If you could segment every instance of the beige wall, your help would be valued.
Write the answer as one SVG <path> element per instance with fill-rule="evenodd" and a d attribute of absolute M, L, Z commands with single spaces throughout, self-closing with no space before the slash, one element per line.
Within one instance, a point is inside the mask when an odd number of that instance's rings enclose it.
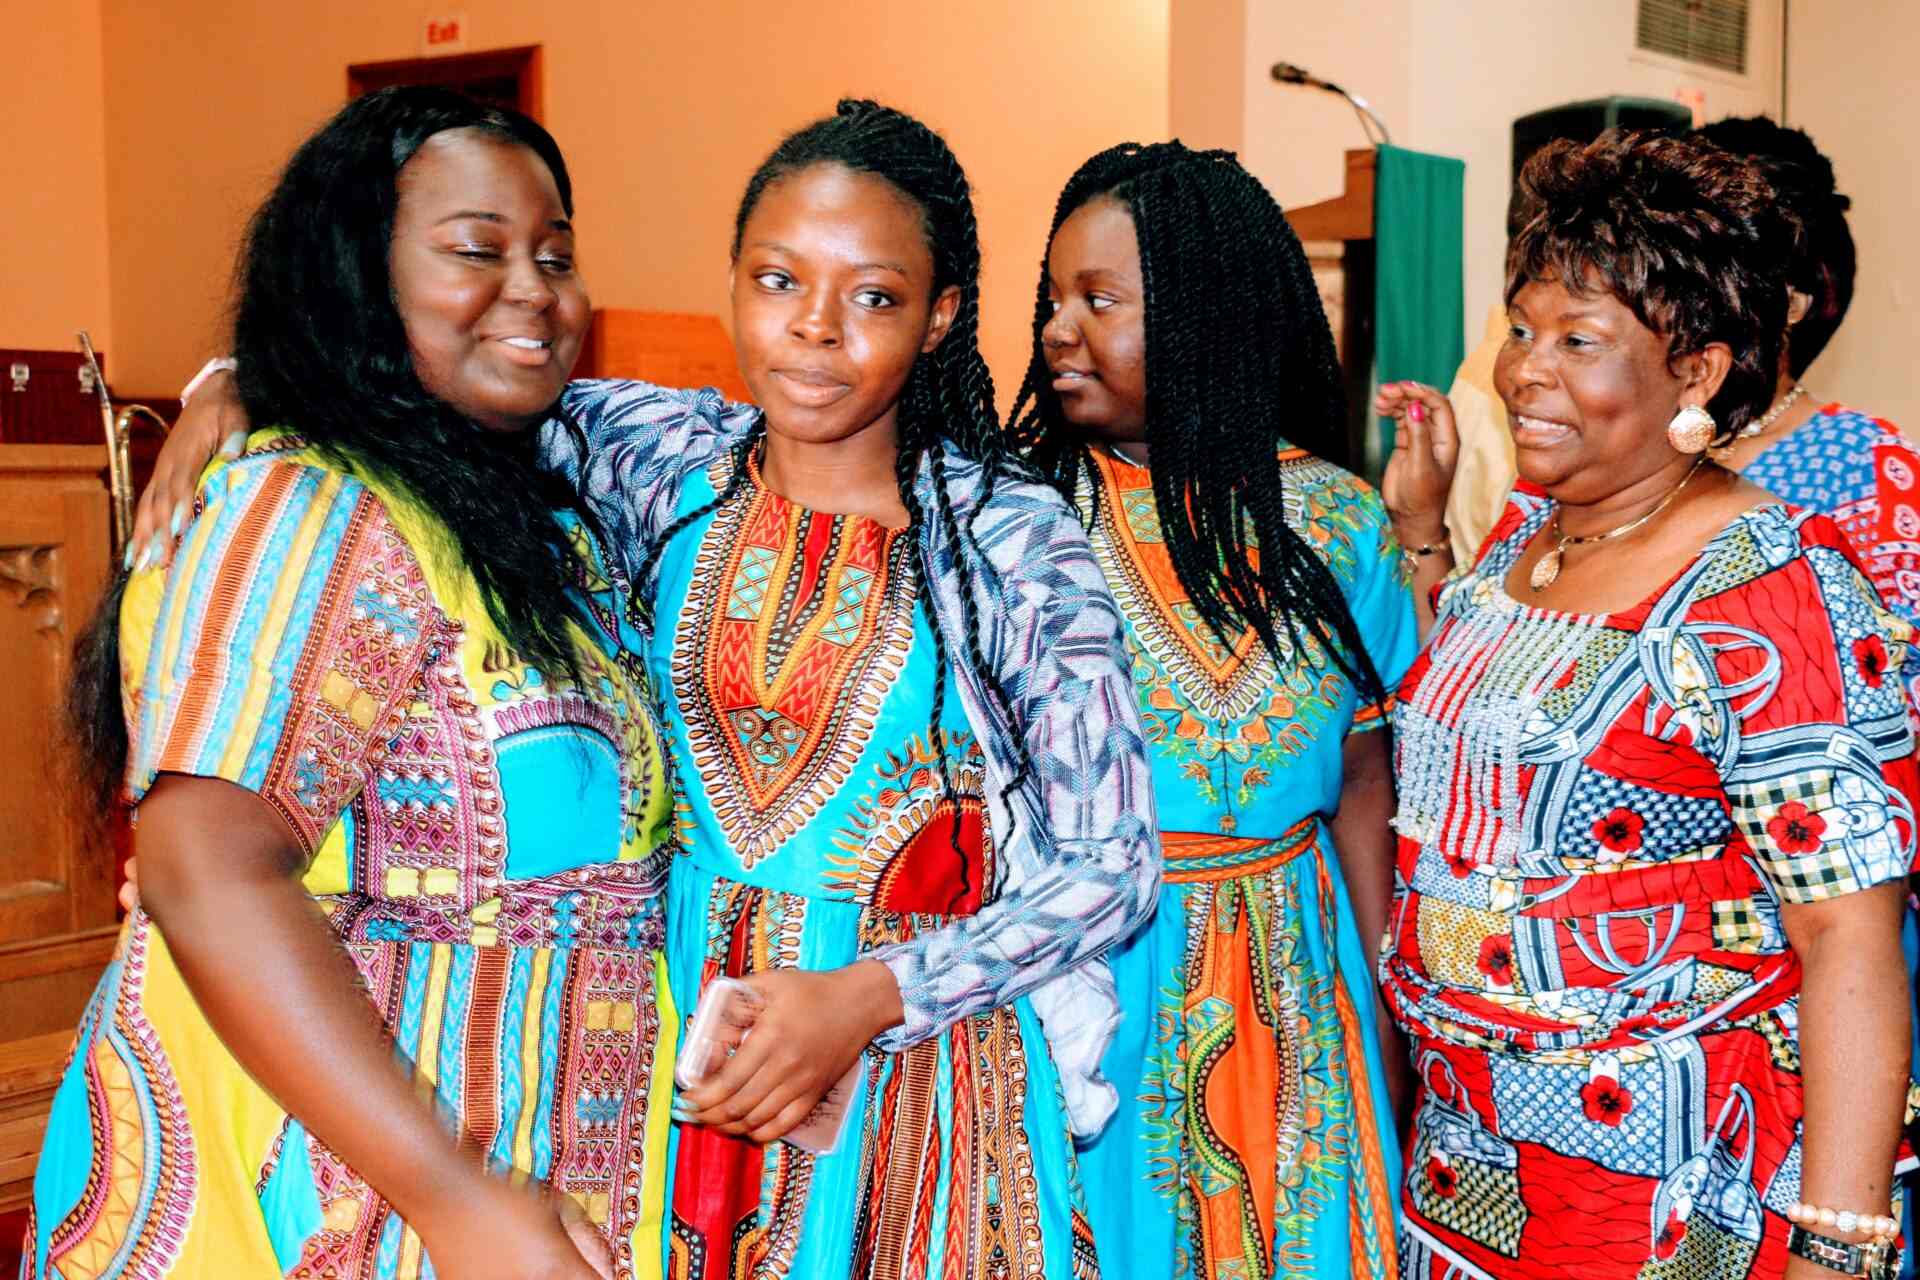
<path fill-rule="evenodd" d="M 110 309 L 102 85 L 101 15 L 97 3 L 0 0 L 0 40 L 4 41 L 6 69 L 0 76 L 0 121 L 6 124 L 0 146 L 0 309 L 0 347 L 75 349 L 75 331 L 84 328 L 112 362 L 115 336 Z"/>
<path fill-rule="evenodd" d="M 1841 6 L 1823 0 L 1795 0 L 1790 11 L 1787 119 L 1806 130 L 1835 162 L 1840 189 L 1854 199 L 1849 219 L 1860 257 L 1856 296 L 1844 326 L 1808 374 L 1809 387 L 1819 396 L 1839 399 L 1897 422 L 1911 435 L 1920 436 L 1920 363 L 1914 352 L 1920 329 L 1920 260 L 1914 250 L 1915 215 L 1920 209 L 1920 177 L 1910 153 L 1917 115 L 1911 88 L 1920 55 L 1920 7 L 1908 0 L 1853 0 Z"/>
<path fill-rule="evenodd" d="M 987 256 L 985 346 L 1006 400 L 1024 368 L 1032 291 L 1052 202 L 1068 173 L 1092 152 L 1119 140 L 1164 136 L 1168 126 L 1168 0 L 975 0 L 959 5 L 839 0 L 831 6 L 762 4 L 754 0 L 590 0 L 540 7 L 499 0 L 462 0 L 472 49 L 541 43 L 545 59 L 545 121 L 564 146 L 576 180 L 583 262 L 597 305 L 725 313 L 726 252 L 735 202 L 747 175 L 782 132 L 828 111 L 843 92 L 874 96 L 917 113 L 947 134 L 974 181 Z M 221 314 L 235 238 L 291 146 L 342 102 L 347 64 L 417 56 L 422 8 L 365 0 L 290 8 L 241 0 L 102 0 L 105 30 L 114 309 L 122 352 L 116 383 L 139 392 L 173 387 L 221 342 Z"/>
<path fill-rule="evenodd" d="M 1465 324 L 1469 339 L 1481 332 L 1486 310 L 1498 302 L 1503 269 L 1505 212 L 1510 185 L 1510 121 L 1546 106 L 1616 93 L 1665 98 L 1686 87 L 1702 92 L 1708 117 L 1778 110 L 1779 0 L 1756 0 L 1748 81 L 1662 62 L 1633 52 L 1634 0 L 1598 0 L 1544 4 L 1504 0 L 1245 0 L 1247 18 L 1240 148 L 1247 163 L 1289 208 L 1331 197 L 1341 190 L 1343 150 L 1368 145 L 1351 109 L 1331 94 L 1272 82 L 1268 69 L 1277 60 L 1291 61 L 1366 98 L 1385 121 L 1397 144 L 1465 159 Z M 1905 0 L 1879 0 L 1891 9 Z"/>
<path fill-rule="evenodd" d="M 1171 135 L 1196 148 L 1239 148 L 1243 136 L 1245 92 L 1242 76 L 1236 73 L 1244 61 L 1248 15 L 1246 0 L 1173 0 L 1170 15 L 1169 46 L 1169 111 Z"/>

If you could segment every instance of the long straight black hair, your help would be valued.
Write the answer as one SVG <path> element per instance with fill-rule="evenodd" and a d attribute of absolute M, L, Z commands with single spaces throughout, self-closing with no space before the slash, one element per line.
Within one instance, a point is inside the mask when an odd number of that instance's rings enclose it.
<path fill-rule="evenodd" d="M 1280 633 L 1298 650 L 1303 629 L 1312 635 L 1368 702 L 1383 703 L 1388 693 L 1366 650 L 1346 598 L 1328 565 L 1286 520 L 1279 454 L 1288 443 L 1328 460 L 1344 459 L 1345 396 L 1334 342 L 1306 254 L 1276 201 L 1229 151 L 1194 151 L 1176 141 L 1149 145 L 1125 143 L 1095 155 L 1072 176 L 1057 202 L 1047 249 L 1069 216 L 1095 199 L 1113 199 L 1129 211 L 1137 235 L 1143 282 L 1146 353 L 1146 429 L 1156 506 L 1173 567 L 1201 619 L 1226 644 L 1250 628 L 1283 670 L 1291 659 Z M 1072 501 L 1083 476 L 1099 501 L 1087 435 L 1065 418 L 1045 361 L 1043 332 L 1052 315 L 1045 256 L 1034 311 L 1032 355 L 1012 416 L 1014 437 L 1034 465 Z"/>
<path fill-rule="evenodd" d="M 240 397 L 255 424 L 286 426 L 322 455 L 394 486 L 440 522 L 477 583 L 488 614 L 520 657 L 550 672 L 579 675 L 567 621 L 578 613 L 567 592 L 583 565 L 553 510 L 570 509 L 594 527 L 572 486 L 535 466 L 533 434 L 488 432 L 425 389 L 414 370 L 404 325 L 394 302 L 389 266 L 400 171 L 427 140 L 449 130 L 472 130 L 533 151 L 549 169 L 567 214 L 573 214 L 570 177 L 559 146 L 545 129 L 525 116 L 435 87 L 401 87 L 377 91 L 352 101 L 297 149 L 251 222 L 236 270 L 233 344 Z M 118 578 L 76 649 L 76 681 L 69 695 L 69 719 L 90 796 L 104 812 L 118 799 L 129 749 L 121 702 L 117 618 L 125 577 Z"/>

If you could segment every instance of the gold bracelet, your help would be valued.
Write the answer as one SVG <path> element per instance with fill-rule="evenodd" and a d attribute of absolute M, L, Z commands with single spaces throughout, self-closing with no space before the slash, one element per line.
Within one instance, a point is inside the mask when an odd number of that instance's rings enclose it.
<path fill-rule="evenodd" d="M 1402 546 L 1401 555 L 1404 569 L 1409 576 L 1417 572 L 1420 559 L 1445 552 L 1451 555 L 1450 531 L 1443 526 L 1440 540 L 1415 547 Z"/>

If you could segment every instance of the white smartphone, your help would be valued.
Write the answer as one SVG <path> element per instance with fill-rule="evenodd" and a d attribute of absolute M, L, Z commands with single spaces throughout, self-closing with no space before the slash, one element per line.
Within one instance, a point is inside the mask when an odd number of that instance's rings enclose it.
<path fill-rule="evenodd" d="M 676 1084 L 683 1089 L 695 1087 L 717 1072 L 746 1039 L 764 1007 L 763 1000 L 750 986 L 734 978 L 718 978 L 709 983 L 702 993 L 679 1053 L 675 1073 Z M 856 1059 L 843 1078 L 828 1090 L 805 1119 L 781 1139 L 796 1148 L 817 1155 L 829 1153 L 838 1145 L 858 1082 L 862 1059 Z"/>

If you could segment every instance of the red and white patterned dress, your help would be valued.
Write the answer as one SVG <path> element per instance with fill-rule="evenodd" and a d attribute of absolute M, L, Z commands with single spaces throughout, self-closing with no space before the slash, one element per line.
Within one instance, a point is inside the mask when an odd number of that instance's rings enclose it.
<path fill-rule="evenodd" d="M 1490 536 L 1478 563 L 1444 590 L 1433 640 L 1402 686 L 1396 724 L 1400 790 L 1398 893 L 1382 968 L 1389 1001 L 1412 1041 L 1421 1088 L 1406 1176 L 1403 1276 L 1780 1276 L 1785 1264 L 1786 1209 L 1799 1195 L 1802 1102 L 1797 1017 L 1801 967 L 1782 930 L 1781 907 L 1855 892 L 1904 875 L 1914 857 L 1916 773 L 1900 670 L 1913 630 L 1884 607 L 1831 519 L 1775 504 L 1742 513 L 1648 601 L 1617 614 L 1577 615 L 1527 606 L 1505 593 L 1504 578 L 1553 505 L 1523 485 Z"/>

